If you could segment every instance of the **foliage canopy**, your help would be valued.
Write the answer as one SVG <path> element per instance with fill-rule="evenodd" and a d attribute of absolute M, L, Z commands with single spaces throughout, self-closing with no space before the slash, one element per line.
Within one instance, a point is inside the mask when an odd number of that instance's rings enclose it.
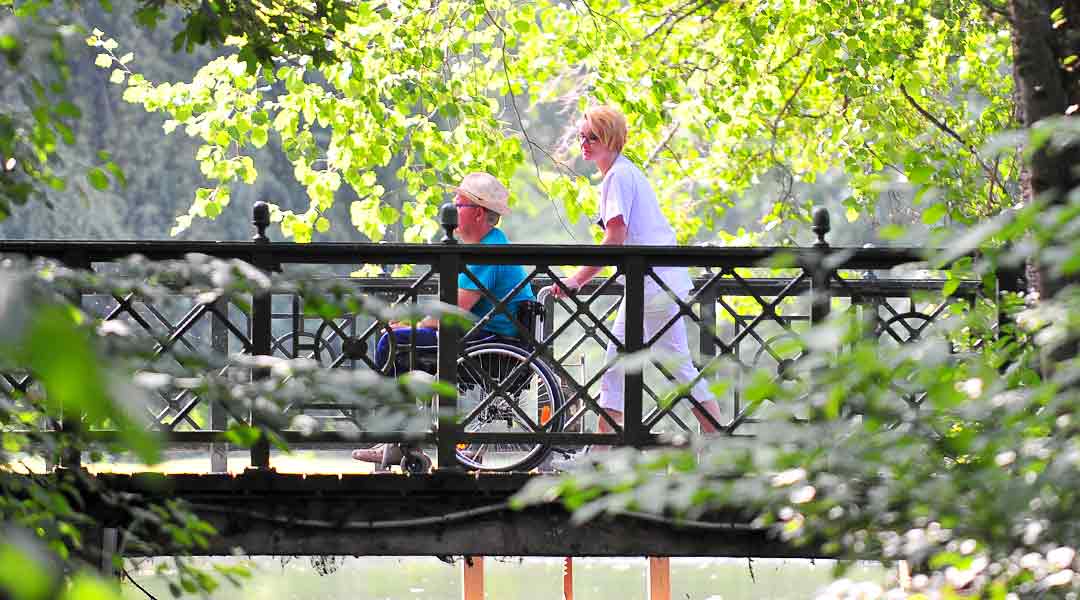
<path fill-rule="evenodd" d="M 152 82 L 141 76 L 110 38 L 94 33 L 87 42 L 100 49 L 99 64 L 125 85 L 124 99 L 166 114 L 165 132 L 180 130 L 203 141 L 196 157 L 210 185 L 199 190 L 188 213 L 179 217 L 174 233 L 188 228 L 194 218 L 215 218 L 229 202 L 231 188 L 257 178 L 249 153 L 276 135 L 310 201 L 306 211 L 275 210 L 284 237 L 305 242 L 328 227 L 324 214 L 337 198 L 348 198 L 352 223 L 371 240 L 380 240 L 388 224 L 401 220 L 407 242 L 429 239 L 442 189 L 470 170 L 486 170 L 508 181 L 516 176 L 542 194 L 558 199 L 573 221 L 596 210 L 591 181 L 574 165 L 573 134 L 579 111 L 592 102 L 618 104 L 630 115 L 629 154 L 645 166 L 683 241 L 715 228 L 725 210 L 761 180 L 780 181 L 780 190 L 760 215 L 762 228 L 781 231 L 810 216 L 793 192 L 795 183 L 811 184 L 823 173 L 841 169 L 850 185 L 847 218 L 881 224 L 876 202 L 882 193 L 913 189 L 916 215 L 929 226 L 971 222 L 1015 203 L 1019 194 L 1016 156 L 983 147 L 1013 125 L 1009 22 L 980 2 L 777 2 L 764 6 L 733 2 L 651 3 L 591 2 L 426 1 L 338 4 L 333 27 L 301 26 L 323 33 L 314 47 L 301 39 L 268 52 L 264 40 L 288 37 L 263 29 L 222 39 L 236 51 L 210 62 L 189 82 Z M 408 199 L 400 214 L 382 199 L 388 185 L 402 186 Z M 392 182 L 378 180 L 379 169 L 391 169 Z"/>

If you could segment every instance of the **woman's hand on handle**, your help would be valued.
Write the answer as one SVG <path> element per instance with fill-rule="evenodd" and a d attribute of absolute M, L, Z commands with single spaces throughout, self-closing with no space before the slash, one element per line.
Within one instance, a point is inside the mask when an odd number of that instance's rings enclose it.
<path fill-rule="evenodd" d="M 561 286 L 559 283 L 555 283 L 541 290 L 540 294 L 542 297 L 545 293 L 549 293 L 555 298 L 565 298 L 572 294 L 576 293 L 581 286 L 570 280 L 563 280 Z"/>

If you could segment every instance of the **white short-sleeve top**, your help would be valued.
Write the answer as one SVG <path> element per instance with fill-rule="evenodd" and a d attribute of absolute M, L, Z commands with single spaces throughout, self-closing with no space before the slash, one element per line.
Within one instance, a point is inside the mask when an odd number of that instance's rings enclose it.
<path fill-rule="evenodd" d="M 641 170 L 629 160 L 620 154 L 605 175 L 601 184 L 600 223 L 605 227 L 613 219 L 621 215 L 627 229 L 626 245 L 677 245 L 675 234 L 669 222 L 660 209 L 655 194 Z M 692 286 L 686 267 L 653 267 L 654 271 L 672 291 L 684 296 Z M 660 288 L 651 277 L 646 276 L 646 296 L 658 292 Z"/>

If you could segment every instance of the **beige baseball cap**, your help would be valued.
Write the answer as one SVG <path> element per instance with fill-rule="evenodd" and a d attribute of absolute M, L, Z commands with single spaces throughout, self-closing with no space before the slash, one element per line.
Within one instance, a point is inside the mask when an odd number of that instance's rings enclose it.
<path fill-rule="evenodd" d="M 497 213 L 502 216 L 509 215 L 511 210 L 508 204 L 509 192 L 500 181 L 490 174 L 482 172 L 474 172 L 465 176 L 460 184 L 452 189 L 456 192 L 460 192 L 478 205 Z"/>

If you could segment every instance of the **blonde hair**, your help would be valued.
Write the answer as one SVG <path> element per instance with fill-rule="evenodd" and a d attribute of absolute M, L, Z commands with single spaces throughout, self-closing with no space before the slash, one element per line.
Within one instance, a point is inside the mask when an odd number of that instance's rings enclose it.
<path fill-rule="evenodd" d="M 604 145 L 616 152 L 621 152 L 626 142 L 627 136 L 627 121 L 625 115 L 618 109 L 609 105 L 589 107 L 585 112 L 585 120 Z"/>

